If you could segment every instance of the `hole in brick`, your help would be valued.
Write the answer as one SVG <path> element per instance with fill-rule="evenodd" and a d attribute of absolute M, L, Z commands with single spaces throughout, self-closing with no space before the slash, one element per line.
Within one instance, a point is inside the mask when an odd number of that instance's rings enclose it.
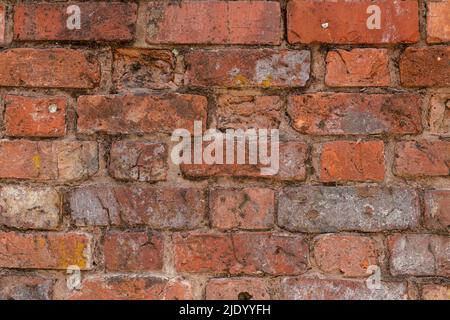
<path fill-rule="evenodd" d="M 247 292 L 240 292 L 238 295 L 238 300 L 251 300 L 253 296 Z"/>

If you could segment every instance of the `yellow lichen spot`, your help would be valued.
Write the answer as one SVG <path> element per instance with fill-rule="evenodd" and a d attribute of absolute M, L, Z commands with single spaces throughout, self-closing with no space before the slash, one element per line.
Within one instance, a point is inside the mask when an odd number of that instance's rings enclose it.
<path fill-rule="evenodd" d="M 77 266 L 81 269 L 85 269 L 87 266 L 86 260 L 84 254 L 86 248 L 86 244 L 82 242 L 76 243 L 75 248 L 68 248 L 62 241 L 59 246 L 59 250 L 60 254 L 58 265 L 60 269 L 66 269 L 70 266 Z"/>
<path fill-rule="evenodd" d="M 240 85 L 244 85 L 248 83 L 248 79 L 245 76 L 241 75 L 236 75 L 234 78 L 234 82 L 235 80 L 236 84 Z"/>
<path fill-rule="evenodd" d="M 263 87 L 270 87 L 273 79 L 271 74 L 267 75 L 265 79 L 262 82 Z"/>
<path fill-rule="evenodd" d="M 41 157 L 40 155 L 36 155 L 34 156 L 33 156 L 32 160 L 34 165 L 37 170 L 40 170 L 41 166 Z"/>

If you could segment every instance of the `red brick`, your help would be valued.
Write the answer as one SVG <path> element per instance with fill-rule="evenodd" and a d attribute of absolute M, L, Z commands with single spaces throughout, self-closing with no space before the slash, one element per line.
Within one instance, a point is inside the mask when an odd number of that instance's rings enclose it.
<path fill-rule="evenodd" d="M 112 78 L 117 90 L 124 90 L 138 88 L 159 89 L 172 88 L 176 88 L 175 79 L 175 74 L 176 60 L 172 52 L 165 50 L 144 49 L 124 48 L 119 48 L 114 51 L 114 65 Z"/>
<path fill-rule="evenodd" d="M 216 1 L 212 0 L 204 1 L 183 1 L 176 4 L 168 2 L 149 2 L 147 9 L 147 43 L 154 44 L 166 43 L 174 44 L 280 44 L 282 36 L 280 4 L 275 1 Z"/>
<path fill-rule="evenodd" d="M 316 240 L 314 248 L 314 255 L 317 265 L 323 272 L 351 277 L 368 277 L 367 268 L 372 265 L 379 265 L 379 260 L 380 248 L 376 241 L 369 237 L 354 235 L 338 235 L 328 234 L 330 235 L 319 236 Z"/>
<path fill-rule="evenodd" d="M 301 50 L 243 49 L 223 49 L 219 50 L 198 50 L 185 54 L 185 60 L 187 68 L 186 75 L 187 84 L 196 87 L 209 87 L 214 86 L 237 87 L 303 87 L 309 79 L 310 67 L 311 59 L 309 51 Z"/>
<path fill-rule="evenodd" d="M 5 37 L 6 15 L 6 7 L 2 4 L 0 4 L 0 44 L 4 43 L 5 41 Z"/>
<path fill-rule="evenodd" d="M 68 266 L 77 266 L 82 270 L 87 270 L 91 268 L 91 241 L 89 236 L 85 234 L 72 232 L 58 233 L 32 233 L 0 232 L 0 256 L 2 256 L 0 263 L 0 268 L 39 269 L 55 269 L 66 270 Z"/>
<path fill-rule="evenodd" d="M 121 276 L 91 276 L 83 281 L 81 290 L 72 292 L 67 298 L 71 300 L 189 300 L 193 299 L 191 284 L 184 280 L 174 278 L 170 279 L 147 276 L 135 276 L 131 277 Z"/>
<path fill-rule="evenodd" d="M 114 178 L 124 180 L 151 181 L 159 181 L 166 180 L 168 168 L 168 148 L 166 144 L 162 143 L 139 142 L 131 141 L 119 141 L 112 144 L 111 150 L 109 171 Z"/>
<path fill-rule="evenodd" d="M 111 134 L 132 134 L 155 133 L 169 133 L 178 128 L 184 128 L 188 130 L 193 130 L 194 126 L 194 121 L 202 121 L 204 129 L 206 127 L 207 105 L 207 99 L 203 96 L 184 94 L 169 94 L 161 96 L 152 95 L 98 96 L 81 96 L 78 100 L 78 132 L 86 134 L 92 134 L 98 132 L 105 132 Z"/>
<path fill-rule="evenodd" d="M 206 286 L 206 300 L 249 300 L 251 299 L 256 300 L 270 300 L 270 294 L 267 286 L 264 280 L 259 278 L 226 278 L 224 279 L 211 279 Z"/>
<path fill-rule="evenodd" d="M 62 203 L 62 196 L 54 189 L 50 187 L 30 187 L 15 185 L 8 185 L 0 188 L 0 224 L 10 227 L 28 229 L 38 229 L 51 230 L 59 227 Z"/>
<path fill-rule="evenodd" d="M 246 188 L 242 189 L 216 189 L 211 191 L 210 196 L 210 205 L 212 226 L 223 230 L 236 228 L 245 229 L 268 229 L 272 227 L 274 222 L 275 200 L 275 195 L 274 190 L 262 188 Z"/>
<path fill-rule="evenodd" d="M 406 284 L 402 282 L 381 282 L 381 288 L 373 290 L 369 289 L 364 280 L 325 279 L 302 277 L 296 278 L 287 278 L 282 281 L 282 290 L 281 295 L 282 299 L 293 300 L 404 300 L 408 299 L 408 289 Z"/>
<path fill-rule="evenodd" d="M 438 1 L 431 1 L 427 2 L 427 43 L 441 43 L 450 41 L 450 23 L 449 19 L 450 13 L 450 2 L 447 0 L 442 0 Z"/>
<path fill-rule="evenodd" d="M 263 96 L 247 95 L 244 93 L 243 95 L 231 94 L 220 95 L 217 99 L 216 121 L 218 130 L 229 129 L 243 129 L 245 130 L 250 128 L 267 129 L 278 129 L 282 118 L 282 111 L 284 103 L 282 98 L 278 96 Z"/>
<path fill-rule="evenodd" d="M 395 151 L 395 160 L 394 165 L 395 173 L 400 176 L 407 177 L 438 176 L 448 176 L 450 173 L 450 169 L 448 165 L 450 161 L 450 142 L 446 141 L 434 141 L 421 140 L 417 141 L 405 141 L 397 143 Z"/>
<path fill-rule="evenodd" d="M 434 284 L 427 284 L 422 286 L 422 298 L 425 300 L 450 300 L 450 285 L 446 285 L 444 284 L 440 285 Z"/>
<path fill-rule="evenodd" d="M 400 76 L 402 85 L 408 87 L 443 87 L 450 86 L 450 46 L 437 46 L 435 47 L 421 47 L 423 48 L 410 47 L 405 50 L 400 59 Z"/>
<path fill-rule="evenodd" d="M 446 277 L 450 276 L 450 252 L 448 249 L 450 245 L 450 237 L 446 236 L 427 234 L 396 234 L 388 238 L 388 245 L 390 253 L 390 271 L 393 276 L 402 275 L 427 276 L 442 276 Z"/>
<path fill-rule="evenodd" d="M 412 134 L 421 132 L 422 128 L 421 121 L 421 99 L 419 95 L 411 94 L 367 94 L 345 93 L 314 93 L 290 97 L 287 110 L 292 122 L 293 128 L 304 134 L 323 135 L 365 134 L 378 134 L 382 133 L 401 134 Z"/>
<path fill-rule="evenodd" d="M 261 168 L 270 168 L 270 165 L 254 164 L 248 164 L 248 142 L 246 148 L 246 164 L 206 164 L 203 160 L 203 164 L 181 164 L 180 168 L 183 174 L 189 178 L 227 177 L 261 178 L 285 181 L 302 181 L 306 179 L 306 169 L 305 162 L 308 156 L 308 147 L 306 144 L 294 141 L 288 142 L 279 142 L 279 172 L 273 175 L 262 175 Z M 226 153 L 226 149 L 224 152 L 224 163 L 225 161 Z M 234 159 L 237 159 L 236 151 Z M 268 148 L 270 153 L 270 146 Z"/>
<path fill-rule="evenodd" d="M 0 300 L 49 300 L 52 298 L 53 284 L 52 280 L 37 276 L 29 275 L 19 275 L 17 276 L 11 275 L 0 276 Z"/>
<path fill-rule="evenodd" d="M 7 136 L 24 136 L 47 137 L 59 137 L 64 136 L 66 129 L 65 125 L 66 109 L 66 98 L 42 98 L 13 96 L 5 96 L 5 128 Z"/>
<path fill-rule="evenodd" d="M 425 223 L 428 228 L 432 229 L 445 231 L 449 230 L 450 226 L 450 190 L 427 190 L 424 195 L 425 209 Z"/>
<path fill-rule="evenodd" d="M 47 49 L 17 48 L 7 50 L 0 52 L 0 86 L 11 87 L 35 87 L 58 88 L 93 88 L 97 86 L 100 81 L 100 66 L 97 60 L 91 56 L 76 50 L 59 48 Z"/>
<path fill-rule="evenodd" d="M 16 4 L 14 12 L 14 38 L 17 40 L 27 41 L 44 40 L 56 40 L 60 41 L 71 40 L 120 41 L 134 40 L 135 27 L 137 12 L 137 5 L 133 3 L 125 3 L 89 2 L 87 3 L 40 3 Z M 80 13 L 80 29 L 76 28 L 72 30 L 68 28 L 68 22 L 74 22 L 69 18 L 74 17 L 74 10 L 69 10 L 72 5 L 78 6 Z"/>
<path fill-rule="evenodd" d="M 419 31 L 418 2 L 414 0 L 395 1 L 369 0 L 348 1 L 344 0 L 326 0 L 322 1 L 312 0 L 292 0 L 287 4 L 287 22 L 288 42 L 293 43 L 342 43 L 357 44 L 410 43 L 417 42 L 419 38 Z M 370 5 L 377 5 L 381 10 L 381 20 L 380 29 L 368 29 L 367 24 L 368 20 L 373 14 L 367 12 Z"/>
<path fill-rule="evenodd" d="M 384 145 L 382 141 L 365 141 L 361 142 L 343 141 L 335 141 L 322 144 L 322 149 L 320 169 L 320 180 L 324 182 L 341 181 L 383 181 L 385 168 L 384 163 Z"/>
<path fill-rule="evenodd" d="M 436 94 L 431 97 L 430 102 L 430 108 L 428 116 L 428 122 L 431 133 L 433 134 L 445 136 L 450 136 L 450 94 Z"/>
<path fill-rule="evenodd" d="M 86 178 L 95 174 L 98 169 L 98 147 L 96 142 L 84 141 L 85 142 L 73 141 L 34 141 L 17 140 L 13 141 L 0 141 L 0 178 L 49 180 L 49 179 L 72 180 L 78 180 Z"/>
<path fill-rule="evenodd" d="M 327 86 L 336 87 L 352 87 L 389 86 L 391 82 L 389 70 L 389 57 L 387 49 L 359 49 L 345 50 L 337 49 L 328 53 L 326 59 L 326 71 L 325 82 Z"/>
<path fill-rule="evenodd" d="M 282 275 L 299 274 L 305 272 L 307 266 L 308 248 L 303 236 L 262 233 L 213 234 L 183 234 L 174 236 L 175 249 L 175 266 L 178 272 L 190 272 L 195 273 L 208 272 L 222 274 L 226 273 L 233 274 L 258 274 L 262 273 L 274 275 Z"/>
<path fill-rule="evenodd" d="M 115 232 L 114 231 L 106 233 L 104 248 L 105 264 L 107 271 L 121 271 L 125 272 L 142 271 L 157 271 L 162 269 L 163 263 L 163 238 L 159 233 L 133 232 Z"/>
<path fill-rule="evenodd" d="M 69 194 L 69 198 L 72 218 L 77 226 L 106 226 L 110 225 L 117 226 L 148 226 L 153 229 L 192 229 L 197 228 L 205 224 L 206 210 L 206 193 L 200 188 L 182 188 L 134 186 L 125 185 L 113 187 L 109 185 L 80 187 Z"/>

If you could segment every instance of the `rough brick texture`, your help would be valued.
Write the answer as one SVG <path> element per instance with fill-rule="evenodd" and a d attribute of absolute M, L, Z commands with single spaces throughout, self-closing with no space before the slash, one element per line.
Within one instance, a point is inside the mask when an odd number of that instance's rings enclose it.
<path fill-rule="evenodd" d="M 310 0 L 293 0 L 288 3 L 287 12 L 287 19 L 288 41 L 292 43 L 346 43 L 361 44 L 368 43 L 372 44 L 389 43 L 412 43 L 419 40 L 419 28 L 418 5 L 417 1 L 413 0 L 400 1 L 362 0 L 351 2 L 343 0 L 326 0 L 322 1 Z M 379 23 L 370 17 L 379 13 Z"/>
<path fill-rule="evenodd" d="M 442 0 L 438 2 L 431 2 L 427 3 L 427 42 L 432 43 L 439 43 L 446 42 L 450 41 L 450 23 L 448 18 L 450 15 L 450 1 L 446 0 Z"/>
<path fill-rule="evenodd" d="M 196 87 L 222 86 L 229 87 L 301 87 L 305 85 L 309 78 L 310 66 L 311 59 L 309 51 L 301 50 L 297 51 L 291 50 L 278 50 L 264 49 L 260 50 L 244 49 L 226 49 L 222 50 L 195 51 L 188 53 L 185 58 L 187 68 L 186 75 L 186 79 L 189 84 Z"/>
<path fill-rule="evenodd" d="M 327 86 L 334 87 L 354 87 L 389 86 L 391 82 L 389 70 L 389 56 L 387 50 L 381 49 L 354 49 L 350 51 L 337 49 L 339 50 L 331 51 L 327 54 L 326 63 L 326 71 L 325 82 Z"/>
<path fill-rule="evenodd" d="M 339 181 L 382 181 L 384 178 L 384 146 L 382 141 L 350 142 L 352 141 L 337 141 L 325 143 L 322 147 L 322 151 L 320 161 L 320 180 L 324 182 Z"/>
<path fill-rule="evenodd" d="M 135 24 L 137 16 L 137 5 L 133 3 L 120 3 L 92 2 L 90 3 L 32 4 L 20 4 L 15 6 L 14 15 L 14 37 L 18 40 L 70 40 L 125 41 L 134 39 Z M 78 11 L 80 19 L 78 26 L 76 21 Z"/>
<path fill-rule="evenodd" d="M 406 94 L 398 95 L 335 93 L 316 93 L 290 97 L 287 110 L 294 128 L 301 133 L 315 135 L 339 135 L 352 134 L 357 135 L 386 133 L 399 134 L 418 133 L 422 130 L 421 119 L 421 101 L 419 95 Z"/>
<path fill-rule="evenodd" d="M 450 266 L 450 0 L 132 0 L 34 1 L 0 0 L 0 299 L 181 299 L 206 300 L 326 299 L 449 300 Z M 256 147 L 249 138 L 253 133 L 259 135 Z M 80 287 L 75 281 L 81 268 Z"/>
<path fill-rule="evenodd" d="M 0 52 L 0 86 L 9 87 L 34 87 L 57 88 L 92 88 L 97 86 L 100 80 L 100 66 L 96 58 L 81 51 L 57 48 L 53 49 L 42 49 L 18 48 Z"/>
<path fill-rule="evenodd" d="M 14 96 L 7 96 L 5 99 L 5 130 L 7 135 L 18 137 L 24 136 L 49 137 L 59 137 L 64 136 L 66 129 L 66 110 L 67 100 L 64 98 L 41 98 Z"/>
<path fill-rule="evenodd" d="M 178 4 L 163 2 L 150 2 L 147 7 L 147 32 L 146 41 L 151 44 L 167 43 L 172 44 L 279 44 L 281 40 L 280 5 L 277 1 L 262 1 L 258 2 L 244 1 L 220 1 L 210 0 L 201 2 L 188 0 Z"/>

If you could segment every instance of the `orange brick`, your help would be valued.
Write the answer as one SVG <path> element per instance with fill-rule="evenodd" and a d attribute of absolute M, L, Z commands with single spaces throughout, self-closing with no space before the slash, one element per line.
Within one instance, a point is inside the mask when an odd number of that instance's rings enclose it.
<path fill-rule="evenodd" d="M 328 43 L 371 44 L 394 43 L 412 43 L 419 41 L 419 12 L 417 0 L 395 0 L 391 1 L 375 0 L 360 0 L 356 1 L 338 0 L 293 0 L 288 2 L 287 9 L 287 20 L 288 42 L 293 43 Z M 368 29 L 368 21 L 374 13 L 373 5 L 380 9 L 380 22 L 379 27 L 373 24 L 376 28 Z"/>
<path fill-rule="evenodd" d="M 384 145 L 382 141 L 369 141 L 361 142 L 339 141 L 324 143 L 321 156 L 320 180 L 324 182 L 355 181 L 383 181 L 385 168 L 384 161 Z"/>
<path fill-rule="evenodd" d="M 389 60 L 388 51 L 384 49 L 354 49 L 349 51 L 338 49 L 328 53 L 326 60 L 326 71 L 325 82 L 327 86 L 336 87 L 360 87 L 383 86 L 389 86 L 391 82 L 389 70 Z"/>
<path fill-rule="evenodd" d="M 5 116 L 5 127 L 7 136 L 24 136 L 47 137 L 59 137 L 64 136 L 66 129 L 65 119 L 66 105 L 67 102 L 65 98 L 39 98 L 15 96 L 6 96 L 4 100 L 6 109 Z"/>

